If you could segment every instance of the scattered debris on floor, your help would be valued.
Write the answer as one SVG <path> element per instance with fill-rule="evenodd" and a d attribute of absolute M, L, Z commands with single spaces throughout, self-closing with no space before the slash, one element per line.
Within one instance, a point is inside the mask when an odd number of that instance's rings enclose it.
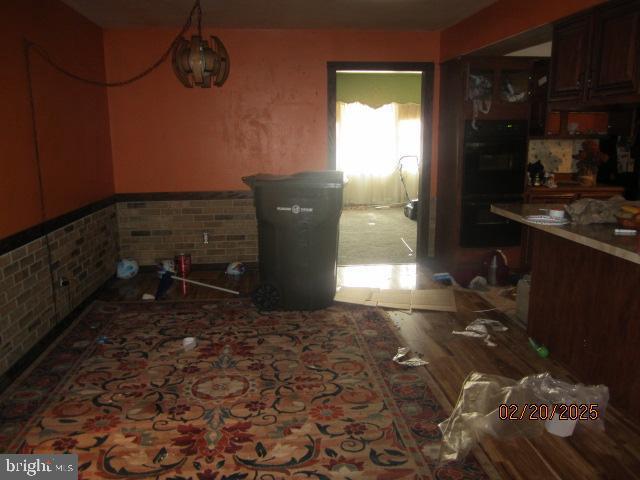
<path fill-rule="evenodd" d="M 493 311 L 498 311 L 506 315 L 512 320 L 516 310 L 515 300 L 516 298 L 516 291 L 515 287 L 506 286 L 508 287 L 491 286 L 485 276 L 481 274 L 474 273 L 470 271 L 456 272 L 456 277 L 447 272 L 437 273 L 432 276 L 433 280 L 444 285 L 452 286 L 458 289 L 474 291 L 494 307 L 486 309 L 476 310 L 473 313 L 483 313 Z M 457 277 L 461 282 L 456 281 Z"/>
<path fill-rule="evenodd" d="M 401 237 L 400 239 L 401 241 L 408 250 L 409 252 L 409 257 L 415 256 L 414 255 L 414 251 L 405 240 L 405 239 Z"/>
<path fill-rule="evenodd" d="M 165 271 L 160 278 L 156 292 L 155 297 L 156 300 L 162 300 L 166 295 L 168 291 L 171 287 L 173 283 L 172 272 L 170 271 Z"/>
<path fill-rule="evenodd" d="M 503 332 L 509 329 L 499 321 L 491 319 L 478 318 L 472 322 L 462 331 L 451 331 L 455 335 L 459 335 L 478 338 L 482 338 L 485 344 L 490 347 L 496 347 L 497 345 L 492 339 L 487 327 L 491 328 L 492 332 Z"/>
<path fill-rule="evenodd" d="M 472 323 L 476 323 L 489 326 L 494 332 L 503 332 L 508 330 L 508 327 L 498 320 L 482 318 L 478 318 Z"/>
<path fill-rule="evenodd" d="M 485 291 L 489 290 L 489 286 L 488 282 L 486 278 L 482 276 L 475 276 L 469 283 L 468 288 L 472 290 L 483 291 Z"/>
<path fill-rule="evenodd" d="M 384 289 L 360 287 L 341 287 L 337 292 L 334 298 L 334 301 L 369 306 L 373 306 L 404 310 L 426 310 L 455 312 L 457 311 L 453 289 L 412 290 L 406 289 Z"/>
<path fill-rule="evenodd" d="M 174 259 L 162 259 L 158 261 L 157 269 L 158 267 L 158 277 L 161 278 L 164 273 L 169 272 L 175 272 L 175 263 Z"/>
<path fill-rule="evenodd" d="M 437 273 L 433 274 L 432 279 L 437 282 L 447 286 L 452 286 L 455 282 L 455 281 L 451 275 L 447 272 L 443 272 L 441 273 Z"/>
<path fill-rule="evenodd" d="M 197 339 L 194 337 L 185 337 L 183 340 L 183 348 L 185 351 L 189 351 L 193 349 L 197 346 Z"/>
<path fill-rule="evenodd" d="M 465 380 L 451 417 L 438 425 L 443 435 L 439 458 L 440 462 L 457 461 L 465 458 L 468 453 L 485 434 L 500 440 L 507 440 L 523 437 L 530 438 L 542 435 L 545 430 L 555 435 L 564 436 L 572 435 L 574 427 L 604 431 L 604 416 L 609 398 L 609 390 L 605 385 L 588 386 L 581 384 L 571 384 L 555 379 L 548 373 L 527 376 L 517 381 L 499 376 L 473 372 Z"/>
<path fill-rule="evenodd" d="M 242 275 L 246 272 L 246 266 L 241 262 L 236 262 L 238 261 L 229 263 L 225 271 L 225 274 L 230 276 L 237 277 L 241 276 Z"/>
<path fill-rule="evenodd" d="M 415 356 L 410 358 L 406 358 L 410 352 L 410 349 L 407 347 L 399 347 L 397 352 L 393 359 L 394 362 L 404 366 L 413 367 L 423 366 L 428 364 L 428 362 L 418 356 Z"/>
<path fill-rule="evenodd" d="M 241 293 L 238 291 L 216 286 L 210 284 L 189 279 L 175 275 L 174 272 L 166 271 L 161 276 L 155 296 L 155 300 L 160 300 L 165 297 L 174 280 L 180 281 L 184 284 L 191 284 L 209 288 L 237 295 Z"/>
<path fill-rule="evenodd" d="M 136 276 L 139 270 L 139 266 L 137 262 L 133 259 L 121 259 L 117 264 L 117 270 L 116 274 L 117 278 L 122 279 L 130 279 Z"/>
<path fill-rule="evenodd" d="M 540 345 L 535 342 L 533 338 L 529 338 L 529 343 L 531 346 L 541 358 L 545 358 L 549 356 L 549 350 L 544 345 Z"/>
<path fill-rule="evenodd" d="M 515 302 L 517 298 L 517 288 L 516 286 L 512 286 L 503 289 L 499 291 L 499 295 L 510 300 Z"/>
<path fill-rule="evenodd" d="M 487 336 L 483 338 L 484 343 L 489 347 L 496 347 L 497 345 L 496 343 L 492 341 L 491 336 L 492 335 L 487 335 Z"/>
<path fill-rule="evenodd" d="M 512 321 L 522 325 L 522 321 L 516 317 L 516 303 L 513 297 L 514 288 L 510 287 L 491 287 L 486 291 L 481 291 L 477 292 L 486 302 L 492 306 L 492 309 L 486 309 L 483 311 L 498 311 L 507 317 Z M 481 310 L 473 312 L 476 313 L 485 313 Z"/>
<path fill-rule="evenodd" d="M 174 275 L 170 278 L 177 280 L 188 283 L 217 290 L 236 295 L 238 295 L 241 293 L 238 291 L 229 289 L 198 281 L 192 280 Z"/>

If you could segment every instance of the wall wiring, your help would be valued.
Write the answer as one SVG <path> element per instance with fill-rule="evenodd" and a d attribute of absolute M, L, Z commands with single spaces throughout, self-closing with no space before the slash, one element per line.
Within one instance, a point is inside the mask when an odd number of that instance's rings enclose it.
<path fill-rule="evenodd" d="M 37 54 L 54 69 L 66 76 L 77 81 L 101 87 L 118 87 L 130 84 L 148 75 L 166 61 L 177 42 L 181 39 L 183 34 L 191 27 L 192 17 L 197 13 L 198 27 L 201 31 L 201 13 L 200 0 L 196 0 L 183 27 L 168 47 L 158 59 L 142 71 L 127 79 L 119 81 L 109 82 L 91 79 L 78 75 L 63 67 L 53 60 L 45 49 L 26 38 L 23 39 L 23 44 L 26 66 L 28 94 L 29 99 L 34 147 L 34 154 L 36 163 L 40 205 L 42 224 L 41 222 L 42 235 L 45 241 L 52 293 L 55 321 L 59 320 L 59 314 L 57 302 L 57 287 L 55 279 L 49 234 L 45 229 L 46 215 L 46 209 L 39 144 L 38 139 L 39 135 L 36 117 L 30 54 L 32 50 Z M 71 311 L 70 293 L 69 289 L 69 308 Z"/>
<path fill-rule="evenodd" d="M 36 163 L 39 194 L 39 198 L 41 213 L 41 228 L 45 241 L 52 293 L 52 297 L 54 310 L 53 314 L 56 322 L 59 320 L 59 315 L 57 303 L 57 288 L 55 282 L 51 249 L 49 234 L 45 229 L 46 215 L 46 206 L 44 193 L 40 153 L 38 138 L 38 131 L 35 110 L 35 101 L 33 93 L 33 87 L 30 54 L 30 47 L 32 44 L 25 40 L 24 47 L 24 52 L 26 64 L 28 93 L 32 120 L 32 129 L 34 148 L 34 154 Z"/>

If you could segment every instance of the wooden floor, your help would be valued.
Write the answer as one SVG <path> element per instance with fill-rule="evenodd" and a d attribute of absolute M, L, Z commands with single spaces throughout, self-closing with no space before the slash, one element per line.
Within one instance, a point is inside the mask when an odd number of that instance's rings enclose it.
<path fill-rule="evenodd" d="M 443 406 L 450 409 L 455 402 L 464 379 L 472 371 L 500 375 L 516 379 L 535 373 L 549 372 L 556 378 L 578 383 L 577 379 L 551 358 L 545 359 L 538 357 L 528 344 L 525 331 L 499 311 L 475 313 L 491 307 L 486 301 L 473 292 L 458 290 L 456 294 L 458 314 L 426 312 L 389 312 L 406 344 L 430 363 L 426 368 L 432 378 L 432 387 Z M 506 441 L 485 438 L 474 452 L 492 477 L 508 479 L 589 479 L 593 478 L 616 479 L 640 478 L 640 427 L 610 405 L 606 413 L 606 433 L 581 431 L 568 438 L 560 438 L 547 433 L 537 438 Z M 435 286 L 428 269 L 409 265 L 339 266 L 338 283 L 343 285 L 388 288 L 430 288 Z M 141 273 L 134 280 L 113 282 L 99 295 L 102 300 L 139 300 L 144 292 L 154 294 L 158 280 L 155 274 Z M 478 339 L 453 335 L 451 330 L 460 330 L 480 315 L 499 320 L 509 326 L 509 331 L 493 335 L 498 347 L 490 348 Z M 257 272 L 248 272 L 237 281 L 227 277 L 221 272 L 193 272 L 189 278 L 208 282 L 227 288 L 236 289 L 246 296 L 257 284 Z M 183 294 L 181 284 L 176 282 L 168 294 L 169 299 L 201 299 L 229 297 L 230 295 L 202 287 L 188 286 Z"/>

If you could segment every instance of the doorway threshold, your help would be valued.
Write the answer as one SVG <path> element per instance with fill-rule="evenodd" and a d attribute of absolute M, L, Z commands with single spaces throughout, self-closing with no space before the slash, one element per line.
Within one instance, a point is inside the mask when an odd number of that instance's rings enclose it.
<path fill-rule="evenodd" d="M 402 264 L 379 264 L 357 265 L 342 265 L 337 268 L 337 286 L 360 287 L 364 287 L 386 289 L 413 289 L 418 288 L 419 278 L 425 275 L 425 268 L 417 265 L 416 263 L 406 263 Z"/>

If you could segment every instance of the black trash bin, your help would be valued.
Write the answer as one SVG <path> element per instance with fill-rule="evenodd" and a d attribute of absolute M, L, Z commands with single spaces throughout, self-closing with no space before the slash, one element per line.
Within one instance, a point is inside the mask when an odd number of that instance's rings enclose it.
<path fill-rule="evenodd" d="M 244 177 L 243 181 L 252 188 L 258 223 L 260 284 L 253 296 L 254 302 L 259 309 L 312 310 L 327 307 L 333 302 L 336 288 L 336 269 L 338 242 L 338 226 L 342 208 L 343 174 L 337 171 L 304 172 L 289 176 L 279 176 L 262 174 Z"/>

